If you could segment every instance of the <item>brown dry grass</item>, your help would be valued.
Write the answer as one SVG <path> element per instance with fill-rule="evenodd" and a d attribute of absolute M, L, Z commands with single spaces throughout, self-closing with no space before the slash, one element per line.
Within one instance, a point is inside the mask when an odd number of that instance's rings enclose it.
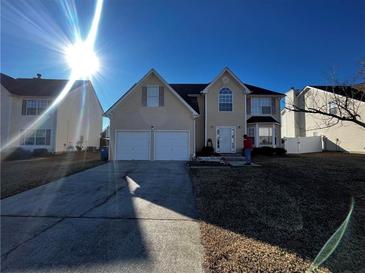
<path fill-rule="evenodd" d="M 365 270 L 365 186 L 365 155 L 353 155 L 337 153 L 322 153 L 302 156 L 272 157 L 261 157 L 253 160 L 263 166 L 225 169 L 191 169 L 201 223 L 202 242 L 205 248 L 204 269 L 210 272 L 301 272 L 306 271 L 321 248 L 345 218 L 349 208 L 351 195 L 355 198 L 355 209 L 348 229 L 342 241 L 335 252 L 322 266 L 321 271 L 346 272 L 360 272 Z"/>
<path fill-rule="evenodd" d="M 14 161 L 1 161 L 1 199 L 5 198 L 30 189 L 50 182 L 63 177 L 104 163 L 100 158 L 99 153 L 83 152 L 77 152 L 73 153 L 69 153 L 51 156 L 44 158 Z"/>

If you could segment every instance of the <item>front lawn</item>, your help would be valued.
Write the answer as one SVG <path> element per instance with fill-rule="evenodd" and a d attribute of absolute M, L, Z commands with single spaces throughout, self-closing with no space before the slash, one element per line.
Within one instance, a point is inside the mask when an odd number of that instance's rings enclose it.
<path fill-rule="evenodd" d="M 321 267 L 321 271 L 344 272 L 365 272 L 365 155 L 354 155 L 335 153 L 320 153 L 300 156 L 268 157 L 258 157 L 253 161 L 263 166 L 258 167 L 191 169 L 192 176 L 201 225 L 202 242 L 205 249 L 204 268 L 210 272 L 302 272 L 306 271 L 322 247 L 346 217 L 349 209 L 351 196 L 355 198 L 355 208 L 348 229 L 336 251 Z"/>
<path fill-rule="evenodd" d="M 5 198 L 41 185 L 74 173 L 99 165 L 104 163 L 106 163 L 100 160 L 99 153 L 85 152 L 73 152 L 69 153 L 51 156 L 44 158 L 14 161 L 1 161 L 1 198 Z"/>

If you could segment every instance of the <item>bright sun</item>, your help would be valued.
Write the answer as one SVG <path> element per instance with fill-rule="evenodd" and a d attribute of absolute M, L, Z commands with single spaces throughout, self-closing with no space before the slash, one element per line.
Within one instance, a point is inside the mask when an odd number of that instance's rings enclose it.
<path fill-rule="evenodd" d="M 65 52 L 66 60 L 73 73 L 78 77 L 87 78 L 91 76 L 96 73 L 99 69 L 100 63 L 99 65 L 99 60 L 91 45 L 84 41 L 80 41 L 66 48 Z"/>

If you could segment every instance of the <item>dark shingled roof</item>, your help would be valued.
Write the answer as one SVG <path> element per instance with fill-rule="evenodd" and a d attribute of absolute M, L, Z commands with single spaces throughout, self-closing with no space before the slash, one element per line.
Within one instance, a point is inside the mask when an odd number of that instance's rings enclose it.
<path fill-rule="evenodd" d="M 365 102 L 365 92 L 354 88 L 350 86 L 330 86 L 310 85 L 310 87 L 311 87 L 336 94 L 354 99 Z"/>
<path fill-rule="evenodd" d="M 188 103 L 193 109 L 199 113 L 199 108 L 197 100 L 197 98 L 189 96 L 187 95 L 192 94 L 200 94 L 200 92 L 204 90 L 209 84 L 210 83 L 197 83 L 199 84 L 187 83 L 181 84 L 171 83 L 170 86 Z M 247 84 L 244 85 L 253 93 L 250 94 L 259 95 L 277 95 L 284 96 L 283 94 L 255 86 Z"/>
<path fill-rule="evenodd" d="M 270 116 L 254 116 L 250 117 L 247 121 L 247 123 L 256 123 L 261 122 L 276 123 L 280 123 L 277 120 Z"/>
<path fill-rule="evenodd" d="M 198 113 L 200 113 L 197 98 L 192 96 L 187 96 L 190 94 L 200 94 L 200 92 L 209 84 L 178 84 L 174 83 L 176 84 L 169 84 L 191 107 Z"/>
<path fill-rule="evenodd" d="M 199 94 L 202 90 L 210 84 L 208 83 L 204 84 L 170 84 L 171 87 L 181 95 L 192 94 Z M 245 86 L 255 95 L 277 95 L 284 96 L 284 94 L 276 92 L 266 89 L 252 85 L 251 85 L 244 83 Z"/>
<path fill-rule="evenodd" d="M 285 96 L 284 94 L 277 92 L 269 90 L 259 87 L 252 85 L 251 85 L 244 83 L 244 85 L 253 93 L 251 94 L 258 95 L 276 95 Z"/>
<path fill-rule="evenodd" d="M 210 84 L 208 83 L 206 84 L 169 84 L 172 88 L 182 96 L 184 95 L 191 94 L 200 94 L 201 91 Z"/>
<path fill-rule="evenodd" d="M 16 95 L 25 96 L 43 96 L 56 97 L 62 90 L 65 86 L 69 80 L 53 79 L 31 78 L 13 78 L 5 74 L 0 73 L 1 79 L 1 84 L 11 93 Z M 89 81 L 77 80 L 71 89 L 74 89 Z"/>

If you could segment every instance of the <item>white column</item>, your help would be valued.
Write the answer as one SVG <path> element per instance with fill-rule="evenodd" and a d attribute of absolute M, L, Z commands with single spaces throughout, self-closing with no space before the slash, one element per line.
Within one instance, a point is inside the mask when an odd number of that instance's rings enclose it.
<path fill-rule="evenodd" d="M 258 147 L 259 145 L 259 126 L 257 123 L 255 126 L 255 147 Z"/>
<path fill-rule="evenodd" d="M 275 147 L 276 146 L 275 143 L 275 134 L 276 136 L 275 128 L 275 124 L 273 124 L 272 127 L 272 146 Z"/>

